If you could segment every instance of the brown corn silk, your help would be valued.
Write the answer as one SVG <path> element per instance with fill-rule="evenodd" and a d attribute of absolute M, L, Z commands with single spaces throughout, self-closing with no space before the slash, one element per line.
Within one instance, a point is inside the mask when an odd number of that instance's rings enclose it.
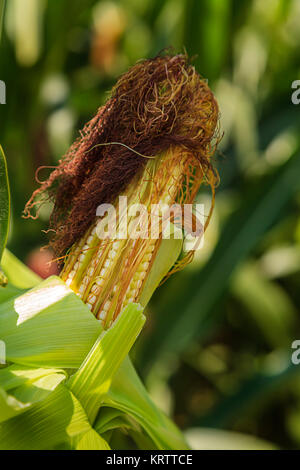
<path fill-rule="evenodd" d="M 150 206 L 159 202 L 185 204 L 192 204 L 202 182 L 208 184 L 214 192 L 218 177 L 211 160 L 218 141 L 218 105 L 206 81 L 199 76 L 185 55 L 164 55 L 152 59 L 140 61 L 119 79 L 105 105 L 100 107 L 95 117 L 85 125 L 78 138 L 50 176 L 33 194 L 25 208 L 25 217 L 30 216 L 33 208 L 38 208 L 46 200 L 52 200 L 54 205 L 50 220 L 50 228 L 53 234 L 50 243 L 57 257 L 65 261 L 61 276 L 82 298 L 105 326 L 109 326 L 127 302 L 138 301 L 148 274 L 154 261 L 162 239 L 162 229 L 157 239 L 147 239 L 99 240 L 96 233 L 96 208 L 103 203 L 117 203 L 117 195 L 127 195 L 128 204 L 143 203 L 151 211 Z M 172 268 L 172 273 L 192 259 L 192 251 Z"/>

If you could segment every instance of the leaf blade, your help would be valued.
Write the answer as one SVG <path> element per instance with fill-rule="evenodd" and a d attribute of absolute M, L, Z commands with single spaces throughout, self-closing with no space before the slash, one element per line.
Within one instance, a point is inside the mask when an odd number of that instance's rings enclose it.
<path fill-rule="evenodd" d="M 11 299 L 0 305 L 0 323 L 1 339 L 6 343 L 6 356 L 8 361 L 33 366 L 41 367 L 78 368 L 102 331 L 101 325 L 82 301 L 76 295 L 60 278 L 53 276 L 42 282 L 35 288 L 16 298 Z"/>
<path fill-rule="evenodd" d="M 10 193 L 8 176 L 6 159 L 1 144 L 0 147 L 0 261 L 7 242 L 8 237 L 10 218 Z M 4 285 L 6 282 L 5 278 L 2 273 L 0 279 L 0 284 Z M 2 16 L 0 10 L 0 36 L 1 34 L 1 24 Z"/>
<path fill-rule="evenodd" d="M 155 405 L 150 398 L 145 388 L 137 375 L 133 366 L 127 357 L 116 374 L 109 391 L 104 400 L 104 404 L 117 409 L 131 416 L 147 433 L 158 449 L 183 450 L 188 448 L 186 443 L 183 437 L 177 428 Z M 99 417 L 101 421 L 101 410 Z"/>
<path fill-rule="evenodd" d="M 101 335 L 97 340 L 80 368 L 71 378 L 68 385 L 73 394 L 80 400 L 91 422 L 93 422 L 95 418 L 101 403 L 111 384 L 113 377 L 134 343 L 144 324 L 145 318 L 142 313 L 143 309 L 139 304 L 128 304 L 115 321 L 111 328 Z"/>
<path fill-rule="evenodd" d="M 2 266 L 5 273 L 7 277 L 9 282 L 18 288 L 25 289 L 31 288 L 39 284 L 43 280 L 25 265 L 12 253 L 6 248 L 3 253 L 2 260 Z"/>

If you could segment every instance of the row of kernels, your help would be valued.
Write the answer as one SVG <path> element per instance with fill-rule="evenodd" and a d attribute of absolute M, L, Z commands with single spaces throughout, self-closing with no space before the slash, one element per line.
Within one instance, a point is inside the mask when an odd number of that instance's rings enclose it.
<path fill-rule="evenodd" d="M 104 305 L 102 307 L 100 312 L 97 316 L 97 318 L 101 320 L 105 320 L 106 317 L 111 304 L 111 302 L 110 301 L 106 301 Z"/>
<path fill-rule="evenodd" d="M 136 298 L 140 289 L 149 269 L 150 263 L 153 256 L 153 252 L 155 248 L 156 240 L 154 240 L 147 248 L 146 252 L 143 257 L 142 262 L 139 266 L 131 281 L 126 293 L 125 299 L 123 303 L 123 307 L 128 303 L 133 302 Z"/>

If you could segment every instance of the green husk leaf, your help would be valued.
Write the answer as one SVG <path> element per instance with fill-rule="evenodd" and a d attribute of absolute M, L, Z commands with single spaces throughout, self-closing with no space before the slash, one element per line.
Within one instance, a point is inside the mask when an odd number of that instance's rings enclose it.
<path fill-rule="evenodd" d="M 175 425 L 154 405 L 142 383 L 138 377 L 133 366 L 127 357 L 116 374 L 108 393 L 105 397 L 103 404 L 115 408 L 128 414 L 141 426 L 152 440 L 158 449 L 173 450 L 179 449 L 181 450 L 188 449 L 187 445 L 183 437 Z M 97 429 L 101 425 L 101 421 L 96 423 Z M 101 409 L 98 420 L 101 420 Z"/>
<path fill-rule="evenodd" d="M 104 439 L 93 429 L 91 429 L 85 433 L 79 440 L 76 446 L 76 450 L 110 450 L 110 448 L 108 444 L 105 439 Z"/>
<path fill-rule="evenodd" d="M 1 340 L 5 342 L 7 361 L 34 366 L 58 367 L 65 368 L 78 368 L 102 331 L 101 325 L 86 306 L 60 278 L 53 276 L 42 282 L 36 287 L 17 298 L 12 299 L 0 305 L 0 324 Z"/>
<path fill-rule="evenodd" d="M 107 436 L 115 430 L 123 430 L 130 435 L 140 449 L 156 449 L 156 447 L 152 440 L 146 435 L 141 427 L 137 422 L 132 416 L 113 408 L 107 408 L 103 407 L 105 408 L 101 408 L 99 416 L 95 423 L 94 428 L 99 434 Z"/>
<path fill-rule="evenodd" d="M 135 442 L 136 443 L 138 448 L 140 449 L 147 450 L 156 450 L 156 447 L 152 440 L 144 432 L 132 430 L 133 429 L 128 429 L 128 433 Z"/>
<path fill-rule="evenodd" d="M 171 238 L 169 239 L 163 239 L 160 246 L 156 257 L 146 281 L 140 297 L 140 301 L 141 305 L 146 306 L 155 290 L 158 286 L 162 280 L 167 274 L 174 264 L 178 258 L 182 250 L 183 243 L 183 239 L 177 239 Z M 174 227 L 172 223 L 170 228 Z"/>
<path fill-rule="evenodd" d="M 140 332 L 145 321 L 145 317 L 142 313 L 142 307 L 138 304 L 128 304 L 115 321 L 109 330 L 103 333 L 97 340 L 78 371 L 72 376 L 68 385 L 75 396 L 79 399 L 85 410 L 91 422 L 93 422 L 101 404 L 110 387 L 114 375 L 131 348 Z"/>
<path fill-rule="evenodd" d="M 15 286 L 21 289 L 28 289 L 36 286 L 43 280 L 25 265 L 14 255 L 6 248 L 3 253 L 2 260 L 2 267 L 6 275 L 9 282 Z"/>
<path fill-rule="evenodd" d="M 7 394 L 0 388 L 0 422 L 3 422 L 24 411 L 32 404 L 29 403 L 23 403 L 14 398 L 14 397 Z"/>
<path fill-rule="evenodd" d="M 108 432 L 118 428 L 136 430 L 140 431 L 140 427 L 136 421 L 131 417 L 127 415 L 123 412 L 115 408 L 103 407 L 100 412 L 96 420 L 94 425 L 94 429 L 101 435 Z"/>
<path fill-rule="evenodd" d="M 14 389 L 9 394 L 2 388 L 0 388 L 0 422 L 5 421 L 25 411 L 36 403 L 45 399 L 66 377 L 65 373 L 54 373 L 48 370 L 48 375 L 46 375 L 39 377 L 35 380 L 25 383 Z"/>
<path fill-rule="evenodd" d="M 26 384 L 30 384 L 41 378 L 49 375 L 50 374 L 66 374 L 62 369 L 36 368 L 32 368 L 25 366 L 14 364 L 9 366 L 4 369 L 0 370 L 0 387 L 7 392 L 8 391 L 16 388 Z"/>
<path fill-rule="evenodd" d="M 0 450 L 46 450 L 56 448 L 74 448 L 73 442 L 78 442 L 82 435 L 91 430 L 91 427 L 81 405 L 71 392 L 61 383 L 47 398 L 42 401 L 37 403 L 28 410 L 23 413 L 8 420 L 0 425 Z"/>

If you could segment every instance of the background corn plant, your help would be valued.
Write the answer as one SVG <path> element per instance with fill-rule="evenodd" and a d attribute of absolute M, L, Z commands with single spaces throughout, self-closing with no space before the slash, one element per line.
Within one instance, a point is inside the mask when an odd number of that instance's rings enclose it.
<path fill-rule="evenodd" d="M 12 197 L 12 221 L 8 246 L 12 252 L 44 276 L 48 276 L 37 248 L 47 241 L 43 233 L 49 213 L 46 208 L 37 222 L 22 220 L 21 213 L 25 202 L 35 187 L 34 172 L 37 166 L 55 164 L 73 139 L 76 131 L 94 112 L 119 74 L 138 59 L 154 55 L 164 47 L 186 48 L 190 55 L 197 54 L 194 62 L 199 72 L 206 77 L 219 100 L 224 137 L 216 159 L 221 178 L 214 215 L 202 249 L 188 269 L 175 276 L 158 290 L 148 308 L 147 321 L 132 354 L 134 362 L 145 381 L 154 401 L 173 417 L 194 447 L 268 447 L 267 440 L 282 448 L 300 448 L 300 395 L 299 368 L 291 363 L 291 343 L 300 337 L 299 303 L 300 230 L 299 219 L 299 108 L 291 103 L 291 82 L 299 78 L 299 2 L 295 0 L 242 1 L 238 0 L 159 0 L 79 1 L 10 0 L 7 5 L 0 53 L 0 78 L 7 84 L 7 105 L 1 105 L 0 141 L 7 155 Z M 16 260 L 6 252 L 6 276 L 14 274 Z M 124 445 L 129 445 L 128 437 L 118 437 Z M 246 433 L 262 440 L 245 439 Z M 210 197 L 203 191 L 199 202 Z"/>

